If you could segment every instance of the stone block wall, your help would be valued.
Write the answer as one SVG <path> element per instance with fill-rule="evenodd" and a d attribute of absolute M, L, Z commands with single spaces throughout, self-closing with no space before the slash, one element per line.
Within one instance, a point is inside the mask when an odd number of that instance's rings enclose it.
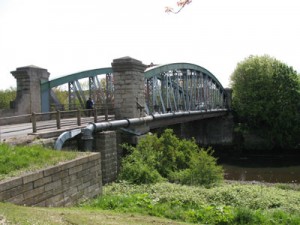
<path fill-rule="evenodd" d="M 101 161 L 101 157 L 99 153 L 93 153 L 90 155 L 81 157 L 81 158 L 66 162 L 59 165 L 44 169 L 21 177 L 15 178 L 11 180 L 0 182 L 0 201 L 9 202 L 20 205 L 33 206 L 67 206 L 72 205 L 84 199 L 94 197 L 102 193 Z"/>

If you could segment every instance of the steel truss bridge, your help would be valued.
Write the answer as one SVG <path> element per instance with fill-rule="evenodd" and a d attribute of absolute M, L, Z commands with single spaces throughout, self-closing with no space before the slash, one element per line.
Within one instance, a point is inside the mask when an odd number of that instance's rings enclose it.
<path fill-rule="evenodd" d="M 216 77 L 203 67 L 194 64 L 184 63 L 175 63 L 171 64 L 161 65 L 147 68 L 144 73 L 145 81 L 145 101 L 146 103 L 144 107 L 147 114 L 152 114 L 157 112 L 162 113 L 184 111 L 225 109 L 227 105 L 226 91 Z M 42 111 L 46 112 L 50 111 L 50 105 L 49 101 L 50 97 L 55 105 L 56 109 L 60 109 L 61 105 L 55 95 L 52 89 L 61 85 L 67 85 L 68 93 L 68 108 L 73 110 L 77 102 L 83 108 L 88 97 L 91 95 L 97 105 L 113 104 L 114 98 L 114 84 L 112 68 L 100 68 L 76 73 L 58 78 L 42 83 L 41 87 L 42 97 Z M 82 79 L 88 79 L 87 84 L 83 87 Z"/>

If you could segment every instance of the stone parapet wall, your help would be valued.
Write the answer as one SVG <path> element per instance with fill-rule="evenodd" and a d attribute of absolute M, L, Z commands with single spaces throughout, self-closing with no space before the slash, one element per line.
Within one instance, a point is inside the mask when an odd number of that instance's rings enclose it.
<path fill-rule="evenodd" d="M 81 157 L 81 158 L 66 162 L 59 165 L 35 172 L 21 177 L 15 178 L 11 180 L 0 182 L 0 201 L 9 202 L 20 205 L 33 206 L 44 206 L 48 207 L 53 206 L 67 206 L 72 205 L 82 200 L 94 197 L 102 193 L 101 155 L 98 153 L 93 153 L 90 155 Z"/>

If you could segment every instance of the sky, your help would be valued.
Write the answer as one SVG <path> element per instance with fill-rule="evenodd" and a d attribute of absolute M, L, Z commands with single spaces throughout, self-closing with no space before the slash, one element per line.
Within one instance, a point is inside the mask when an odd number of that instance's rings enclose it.
<path fill-rule="evenodd" d="M 194 0 L 178 14 L 168 14 L 164 12 L 166 6 L 176 7 L 176 0 L 0 0 L 0 90 L 16 86 L 16 81 L 10 72 L 19 67 L 33 65 L 47 69 L 51 79 L 81 71 L 111 66 L 113 59 L 129 56 L 141 61 L 145 64 L 164 64 L 180 62 L 193 63 L 205 68 L 215 75 L 225 88 L 230 86 L 230 77 L 239 62 L 252 55 L 269 55 L 287 64 L 300 73 L 300 0 Z"/>

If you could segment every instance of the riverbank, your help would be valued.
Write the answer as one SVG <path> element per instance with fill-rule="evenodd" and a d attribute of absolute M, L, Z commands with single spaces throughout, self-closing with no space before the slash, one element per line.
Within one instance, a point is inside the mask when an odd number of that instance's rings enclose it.
<path fill-rule="evenodd" d="M 167 183 L 161 183 L 149 185 L 133 185 L 126 183 L 114 183 L 105 187 L 103 196 L 81 206 L 90 209 L 113 210 L 117 212 L 132 213 L 139 213 L 145 215 L 151 215 L 163 217 L 179 221 L 208 224 L 300 224 L 300 196 L 299 187 L 295 188 L 281 185 L 272 185 L 261 183 L 255 183 L 225 182 L 224 184 L 210 188 L 206 188 L 199 186 L 189 186 Z"/>
<path fill-rule="evenodd" d="M 246 182 L 226 181 L 224 184 L 211 188 L 188 186 L 166 183 L 161 183 L 149 185 L 132 185 L 124 182 L 107 185 L 104 189 L 104 195 L 97 198 L 81 204 L 74 208 L 48 208 L 26 207 L 17 206 L 10 204 L 0 203 L 0 224 L 43 224 L 47 225 L 84 224 L 90 225 L 99 224 L 113 224 L 117 225 L 124 224 L 150 224 L 154 225 L 159 224 L 169 225 L 182 224 L 226 224 L 230 225 L 247 224 L 262 224 L 266 225 L 287 224 L 300 224 L 300 186 L 296 188 L 281 184 L 255 183 Z"/>

